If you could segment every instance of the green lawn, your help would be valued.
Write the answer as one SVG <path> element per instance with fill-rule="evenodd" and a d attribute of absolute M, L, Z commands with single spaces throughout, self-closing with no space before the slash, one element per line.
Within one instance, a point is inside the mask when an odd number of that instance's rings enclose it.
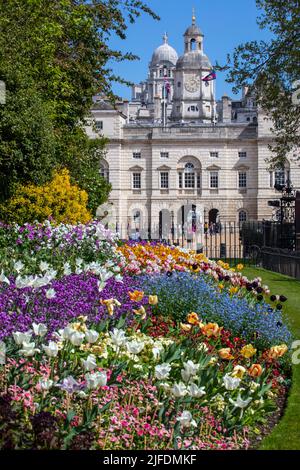
<path fill-rule="evenodd" d="M 276 426 L 271 434 L 262 441 L 261 450 L 300 450 L 300 365 L 293 365 L 293 383 L 290 391 L 286 410 L 283 417 L 278 425 Z M 259 276 L 263 279 L 263 283 L 269 285 L 272 294 L 283 294 L 289 299 L 285 304 L 284 312 L 287 314 L 295 339 L 300 339 L 300 282 L 292 278 L 262 269 L 254 268 L 244 268 L 243 273 L 249 278 L 253 278 Z"/>

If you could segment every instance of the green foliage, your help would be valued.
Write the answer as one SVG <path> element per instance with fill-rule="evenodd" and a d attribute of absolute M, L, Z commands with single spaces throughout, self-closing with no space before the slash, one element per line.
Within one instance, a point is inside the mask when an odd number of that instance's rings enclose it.
<path fill-rule="evenodd" d="M 228 82 L 235 85 L 234 91 L 238 91 L 243 86 L 254 86 L 256 95 L 259 103 L 267 112 L 273 123 L 273 130 L 275 137 L 275 143 L 271 145 L 274 155 L 270 162 L 270 167 L 283 166 L 288 152 L 293 152 L 300 146 L 299 128 L 300 124 L 300 105 L 293 103 L 292 97 L 297 87 L 294 83 L 300 79 L 300 5 L 298 0 L 293 0 L 286 2 L 279 0 L 256 0 L 257 7 L 262 10 L 262 15 L 258 18 L 258 23 L 261 29 L 269 29 L 272 34 L 272 39 L 268 41 L 251 41 L 237 47 L 229 61 Z"/>
<path fill-rule="evenodd" d="M 92 145 L 83 130 L 84 120 L 89 113 L 93 96 L 99 92 L 113 97 L 111 86 L 114 80 L 125 82 L 119 77 L 114 76 L 108 65 L 108 61 L 132 60 L 136 58 L 132 53 L 125 54 L 110 49 L 108 45 L 110 37 L 115 34 L 124 40 L 128 22 L 132 23 L 143 12 L 157 18 L 144 2 L 136 0 L 129 0 L 124 3 L 117 0 L 93 0 L 89 3 L 84 0 L 58 0 L 51 2 L 47 0 L 0 0 L 0 79 L 6 83 L 7 94 L 6 105 L 0 105 L 0 197 L 4 200 L 11 196 L 16 183 L 27 183 L 42 184 L 51 178 L 52 169 L 66 167 L 70 169 L 72 179 L 89 192 L 89 207 L 94 211 L 99 204 L 106 200 L 111 187 L 99 176 L 99 164 L 106 141 L 98 138 Z"/>

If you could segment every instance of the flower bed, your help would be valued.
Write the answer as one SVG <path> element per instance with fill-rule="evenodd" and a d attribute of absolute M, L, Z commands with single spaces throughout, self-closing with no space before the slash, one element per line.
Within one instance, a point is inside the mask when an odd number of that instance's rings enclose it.
<path fill-rule="evenodd" d="M 248 280 L 241 273 L 242 265 L 233 270 L 221 262 L 215 263 L 196 253 L 157 244 L 119 244 L 97 223 L 77 227 L 67 226 L 53 227 L 49 223 L 30 227 L 0 227 L 2 259 L 0 266 L 0 380 L 1 448 L 74 449 L 247 449 L 272 412 L 277 411 L 277 398 L 285 394 L 289 384 L 289 347 L 292 339 L 283 314 L 284 295 L 271 296 L 267 286 L 263 286 L 260 279 Z"/>

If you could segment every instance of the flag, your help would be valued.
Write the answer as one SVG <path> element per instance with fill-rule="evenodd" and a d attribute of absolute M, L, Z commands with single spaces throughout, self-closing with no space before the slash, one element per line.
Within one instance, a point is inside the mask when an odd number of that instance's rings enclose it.
<path fill-rule="evenodd" d="M 216 79 L 216 74 L 214 70 L 212 70 L 210 74 L 209 74 L 203 78 L 202 77 L 202 81 L 207 82 L 211 81 Z"/>
<path fill-rule="evenodd" d="M 164 84 L 167 96 L 168 95 L 169 95 L 171 91 L 171 86 L 167 76 L 164 76 Z"/>

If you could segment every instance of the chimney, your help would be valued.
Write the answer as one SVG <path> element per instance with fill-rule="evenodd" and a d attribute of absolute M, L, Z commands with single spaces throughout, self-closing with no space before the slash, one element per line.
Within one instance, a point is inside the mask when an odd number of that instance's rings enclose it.
<path fill-rule="evenodd" d="M 230 123 L 232 120 L 232 106 L 230 98 L 226 95 L 225 94 L 222 98 L 222 122 L 225 123 Z"/>

